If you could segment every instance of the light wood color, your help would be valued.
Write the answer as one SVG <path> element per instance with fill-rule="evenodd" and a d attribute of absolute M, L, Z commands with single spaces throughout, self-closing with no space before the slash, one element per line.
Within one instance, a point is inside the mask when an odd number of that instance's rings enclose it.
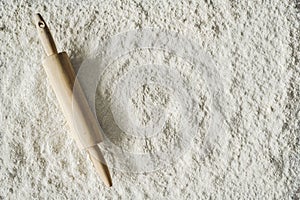
<path fill-rule="evenodd" d="M 108 168 L 98 145 L 96 145 L 102 141 L 102 131 L 96 118 L 90 108 L 78 81 L 75 81 L 75 74 L 72 65 L 68 56 L 65 52 L 58 53 L 53 39 L 47 26 L 40 14 L 36 14 L 35 18 L 35 22 L 40 39 L 47 56 L 43 61 L 43 65 L 50 83 L 55 93 L 59 103 L 71 129 L 71 135 L 76 142 L 80 149 L 86 149 L 97 171 L 106 186 L 112 186 L 112 180 Z M 76 95 L 74 95 L 73 90 L 74 84 L 76 84 Z"/>
<path fill-rule="evenodd" d="M 57 54 L 57 49 L 54 41 L 49 29 L 47 25 L 44 21 L 40 14 L 36 14 L 34 17 L 34 19 L 37 29 L 38 34 L 43 47 L 45 51 L 47 56 L 54 54 Z"/>

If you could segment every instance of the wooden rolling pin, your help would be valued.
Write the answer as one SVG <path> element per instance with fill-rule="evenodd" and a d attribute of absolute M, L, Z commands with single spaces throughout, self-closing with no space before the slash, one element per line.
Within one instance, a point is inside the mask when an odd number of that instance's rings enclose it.
<path fill-rule="evenodd" d="M 94 166 L 106 186 L 112 186 L 112 180 L 108 168 L 98 145 L 96 145 L 102 141 L 102 131 L 96 118 L 90 108 L 80 85 L 76 85 L 76 96 L 73 92 L 74 84 L 79 84 L 75 79 L 75 74 L 69 58 L 66 52 L 58 53 L 56 47 L 55 43 L 45 21 L 43 19 L 40 14 L 36 14 L 34 19 L 40 40 L 47 56 L 43 61 L 43 65 L 50 83 L 51 84 L 59 103 L 71 129 L 71 136 L 73 137 L 80 149 L 85 149 L 88 153 L 92 161 Z"/>

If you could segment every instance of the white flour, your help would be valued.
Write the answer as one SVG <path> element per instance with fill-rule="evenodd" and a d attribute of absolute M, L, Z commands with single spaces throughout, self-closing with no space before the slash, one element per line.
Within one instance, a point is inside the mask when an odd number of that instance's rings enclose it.
<path fill-rule="evenodd" d="M 50 3 L 38 2 L 0 2 L 0 90 L 1 94 L 0 109 L 0 199 L 58 198 L 99 199 L 205 199 L 239 199 L 300 199 L 300 149 L 299 145 L 300 117 L 299 30 L 295 3 L 286 1 L 267 2 L 201 1 L 160 1 L 100 2 L 67 3 L 58 0 Z M 60 49 L 68 52 L 77 72 L 84 59 L 98 57 L 103 44 L 108 41 L 110 50 L 120 49 L 121 57 L 106 57 L 108 64 L 99 81 L 94 83 L 97 87 L 95 102 L 98 118 L 110 141 L 124 151 L 149 155 L 153 152 L 155 157 L 128 157 L 107 155 L 114 185 L 110 189 L 103 185 L 86 154 L 79 151 L 68 135 L 69 130 L 41 64 L 41 58 L 44 54 L 31 18 L 34 12 L 40 12 L 48 24 Z M 179 46 L 175 51 L 189 52 L 195 44 L 211 57 L 214 62 L 213 68 L 207 68 L 206 72 L 212 72 L 214 79 L 207 79 L 195 66 L 176 54 L 162 49 L 139 49 L 132 52 L 123 52 L 122 48 L 137 44 L 133 41 L 147 40 L 148 36 L 143 35 L 131 38 L 131 42 L 116 46 L 111 39 L 137 29 L 144 30 L 148 28 L 174 33 L 193 42 L 192 46 L 171 43 Z M 162 44 L 168 41 L 161 40 L 153 43 Z M 180 140 L 185 134 L 189 140 Z M 152 137 L 148 140 L 138 137 Z M 164 154 L 154 154 L 161 150 Z"/>

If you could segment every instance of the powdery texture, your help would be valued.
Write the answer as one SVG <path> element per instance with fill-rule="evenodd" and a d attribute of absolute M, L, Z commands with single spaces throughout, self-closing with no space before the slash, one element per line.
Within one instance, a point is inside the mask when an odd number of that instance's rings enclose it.
<path fill-rule="evenodd" d="M 0 72 L 1 111 L 0 144 L 0 199 L 58 198 L 97 199 L 233 199 L 300 199 L 300 147 L 299 142 L 300 116 L 299 32 L 296 3 L 285 1 L 202 1 L 104 1 L 100 3 L 90 2 L 63 2 L 58 0 L 47 3 L 23 1 L 19 2 L 0 2 Z M 190 149 L 170 166 L 153 172 L 143 173 L 134 173 L 111 169 L 114 184 L 112 188 L 105 187 L 93 169 L 92 164 L 85 153 L 79 152 L 75 144 L 68 136 L 69 130 L 41 64 L 42 50 L 31 17 L 36 12 L 40 12 L 48 23 L 60 49 L 68 52 L 77 71 L 83 59 L 96 55 L 100 44 L 112 36 L 130 30 L 151 27 L 179 33 L 191 39 L 214 59 L 224 89 L 223 93 L 226 103 L 222 116 L 227 124 L 216 138 L 212 148 L 207 148 L 204 155 L 198 152 L 203 151 L 202 135 L 206 132 L 205 124 L 196 135 Z M 133 103 L 136 108 L 136 120 L 145 125 L 151 117 L 151 113 L 147 115 L 147 105 L 142 99 L 154 97 L 155 102 L 163 106 L 168 97 L 165 91 L 145 86 L 144 90 L 137 89 Z M 149 145 L 144 150 L 139 143 L 125 142 L 125 146 L 129 150 L 150 151 L 158 147 Z M 127 55 L 128 63 L 133 63 L 143 59 L 135 60 L 136 56 L 144 55 L 142 51 L 135 55 Z M 212 116 L 211 110 L 203 105 L 204 118 Z M 191 78 L 190 86 L 197 85 L 197 79 Z M 118 134 L 113 139 L 120 145 L 124 143 L 118 143 Z M 202 93 L 197 100 L 201 102 Z M 146 69 L 142 75 L 148 74 Z M 113 76 L 112 72 L 106 76 Z"/>

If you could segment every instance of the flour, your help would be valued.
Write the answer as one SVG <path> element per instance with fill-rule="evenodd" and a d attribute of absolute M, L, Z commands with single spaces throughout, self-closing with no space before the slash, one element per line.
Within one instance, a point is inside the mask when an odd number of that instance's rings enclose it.
<path fill-rule="evenodd" d="M 268 2 L 202 1 L 149 1 L 117 1 L 87 2 L 79 3 L 55 1 L 50 3 L 21 1 L 23 2 L 0 2 L 1 13 L 0 28 L 0 90 L 1 94 L 0 161 L 0 199 L 40 198 L 119 199 L 230 199 L 234 198 L 297 199 L 300 193 L 299 106 L 299 36 L 296 7 L 293 2 L 283 1 Z M 66 50 L 71 56 L 72 62 L 79 74 L 87 59 L 102 58 L 101 75 L 94 84 L 94 107 L 107 139 L 101 147 L 105 149 L 114 184 L 110 190 L 102 184 L 85 152 L 80 152 L 68 134 L 69 130 L 41 64 L 42 49 L 30 17 L 38 10 L 47 21 L 60 50 Z M 143 42 L 155 45 L 166 44 L 171 37 L 179 40 L 170 40 L 184 56 L 180 56 L 166 45 L 164 49 L 143 48 L 128 52 L 123 48 Z M 200 68 L 188 59 L 198 48 L 212 59 L 212 68 Z M 150 29 L 166 35 L 155 41 L 153 35 L 133 35 L 125 33 L 140 32 Z M 183 45 L 178 38 L 186 38 L 192 43 Z M 120 147 L 122 151 L 115 151 L 111 144 Z M 118 41 L 130 41 L 119 46 Z M 147 157 L 135 157 L 139 153 Z M 121 55 L 111 54 L 118 50 Z"/>

